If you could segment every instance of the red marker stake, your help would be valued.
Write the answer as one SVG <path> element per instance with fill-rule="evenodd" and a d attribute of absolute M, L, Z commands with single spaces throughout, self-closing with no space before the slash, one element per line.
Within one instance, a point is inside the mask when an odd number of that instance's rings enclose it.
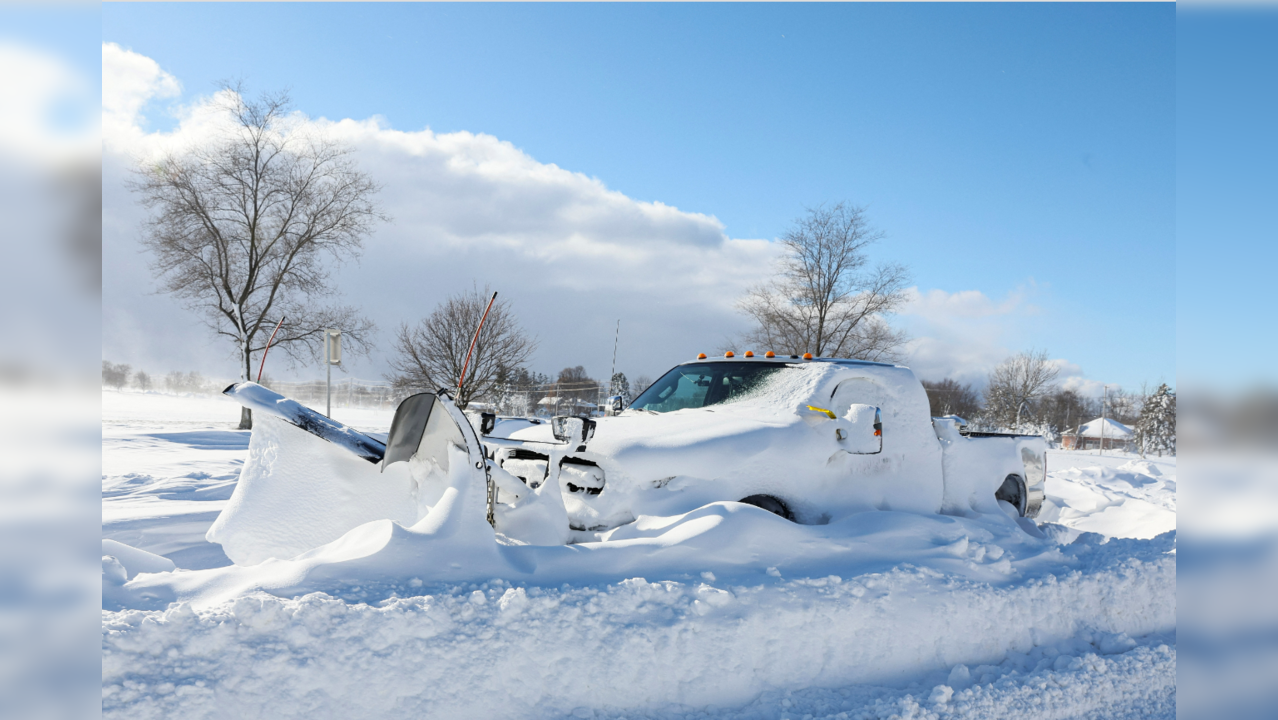
<path fill-rule="evenodd" d="M 264 367 L 265 359 L 273 340 L 286 317 L 281 317 L 281 319 L 272 333 L 265 348 L 264 347 L 263 357 L 259 368 L 259 372 L 257 378 L 257 382 L 260 383 Z"/>
<path fill-rule="evenodd" d="M 497 292 L 495 290 L 487 306 L 472 340 L 457 388 L 459 397 L 466 376 L 469 363 L 476 343 L 483 325 L 497 296 Z"/>

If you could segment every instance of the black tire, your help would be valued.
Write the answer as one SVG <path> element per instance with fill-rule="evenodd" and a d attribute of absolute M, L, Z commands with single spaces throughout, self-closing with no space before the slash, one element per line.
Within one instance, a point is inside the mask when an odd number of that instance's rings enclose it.
<path fill-rule="evenodd" d="M 1024 480 L 1019 475 L 1009 474 L 995 494 L 995 499 L 1005 501 L 1014 506 L 1021 517 L 1025 516 L 1028 497 Z"/>
<path fill-rule="evenodd" d="M 795 518 L 787 506 L 779 499 L 770 495 L 759 494 L 749 496 L 740 500 L 739 502 L 750 505 L 755 506 L 791 521 L 795 521 Z"/>

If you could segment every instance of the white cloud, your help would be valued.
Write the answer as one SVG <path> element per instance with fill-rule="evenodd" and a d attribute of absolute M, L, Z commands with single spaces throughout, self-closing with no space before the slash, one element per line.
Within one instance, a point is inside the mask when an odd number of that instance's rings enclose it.
<path fill-rule="evenodd" d="M 1016 312 L 1031 313 L 1037 309 L 1024 303 L 1028 293 L 1026 289 L 1017 289 L 1001 301 L 996 302 L 977 289 L 950 293 L 936 288 L 922 293 L 916 288 L 909 288 L 907 292 L 907 306 L 903 313 L 927 317 L 962 318 L 982 318 L 1009 315 Z"/>
<path fill-rule="evenodd" d="M 382 127 L 378 122 L 345 120 L 338 122 L 317 121 L 315 125 L 357 148 L 361 164 L 385 184 L 384 200 L 397 221 L 383 233 L 395 242 L 399 251 L 425 258 L 440 248 L 499 251 L 545 267 L 543 279 L 548 285 L 593 290 L 695 294 L 700 301 L 726 310 L 743 286 L 760 278 L 773 254 L 771 242 L 729 238 L 716 217 L 681 210 L 658 202 L 639 202 L 606 187 L 600 180 L 537 161 L 511 144 L 488 135 L 460 132 L 437 135 L 428 129 L 404 133 Z"/>
<path fill-rule="evenodd" d="M 162 69 L 153 59 L 125 49 L 114 43 L 104 43 L 102 62 L 103 81 L 102 92 L 102 114 L 103 138 L 108 147 L 117 149 L 129 147 L 141 141 L 146 121 L 141 113 L 144 106 L 152 100 L 175 97 L 180 93 L 181 87 L 177 79 Z"/>
<path fill-rule="evenodd" d="M 1062 390 L 1070 390 L 1081 396 L 1092 398 L 1097 398 L 1101 396 L 1103 392 L 1103 385 L 1101 381 L 1090 379 L 1083 377 L 1079 374 L 1062 374 L 1057 381 Z"/>
<path fill-rule="evenodd" d="M 898 315 L 899 322 L 914 337 L 909 346 L 909 363 L 922 378 L 939 379 L 947 377 L 981 386 L 989 371 L 1013 352 L 1006 345 L 1008 330 L 1035 310 L 1026 302 L 1028 291 L 1021 289 L 998 301 L 977 290 L 951 292 L 935 289 L 923 292 L 911 287 L 906 305 Z"/>
<path fill-rule="evenodd" d="M 92 159 L 98 151 L 98 128 L 91 113 L 85 113 L 85 122 L 67 124 L 53 121 L 52 117 L 55 107 L 69 104 L 73 110 L 85 110 L 96 103 L 85 77 L 62 58 L 51 52 L 10 42 L 0 42 L 0 64 L 5 70 L 0 76 L 0 151 L 9 157 L 46 166 L 69 162 L 81 162 Z"/>
<path fill-rule="evenodd" d="M 1018 352 L 1031 349 L 1022 345 L 1028 324 L 1040 321 L 1041 310 L 1031 302 L 1037 289 L 1031 282 L 1008 293 L 1004 298 L 996 299 L 976 290 L 949 292 L 937 289 L 922 292 L 915 288 L 910 288 L 908 302 L 899 314 L 900 322 L 915 338 L 910 342 L 908 363 L 924 379 L 952 378 L 979 388 L 984 386 L 989 372 L 1006 358 Z M 1099 396 L 1101 389 L 1101 382 L 1086 378 L 1081 366 L 1063 359 L 1054 359 L 1060 387 L 1091 396 Z"/>

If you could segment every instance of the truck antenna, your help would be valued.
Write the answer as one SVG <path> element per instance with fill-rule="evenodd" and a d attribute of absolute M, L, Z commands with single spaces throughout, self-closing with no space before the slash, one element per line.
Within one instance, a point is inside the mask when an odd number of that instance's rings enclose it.
<path fill-rule="evenodd" d="M 616 329 L 616 334 L 614 342 L 614 351 L 612 361 L 612 368 L 610 376 L 609 391 L 609 395 L 611 396 L 616 394 L 616 389 L 614 386 L 614 381 L 616 373 L 615 368 L 616 365 L 617 349 L 619 341 L 619 335 L 620 319 L 618 319 Z"/>

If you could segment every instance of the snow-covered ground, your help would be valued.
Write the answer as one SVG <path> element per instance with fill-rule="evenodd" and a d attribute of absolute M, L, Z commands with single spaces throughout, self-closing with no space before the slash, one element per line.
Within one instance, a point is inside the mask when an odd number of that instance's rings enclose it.
<path fill-rule="evenodd" d="M 1176 529 L 1176 458 L 1151 456 L 1143 459 L 1135 455 L 1108 450 L 1102 456 L 1095 450 L 1085 451 L 1048 451 L 1047 461 L 1049 474 L 1046 500 L 1037 519 L 1039 523 L 1059 524 L 1081 532 L 1094 532 L 1110 537 L 1151 538 Z"/>
<path fill-rule="evenodd" d="M 380 554 L 379 562 L 306 563 L 270 561 L 252 570 L 237 568 L 203 536 L 232 493 L 248 444 L 248 433 L 233 430 L 239 407 L 227 398 L 103 392 L 103 538 L 169 558 L 180 570 L 164 574 L 164 561 L 111 544 L 104 561 L 103 710 L 107 717 L 692 717 L 805 718 L 1173 717 L 1175 713 L 1175 459 L 1052 450 L 1041 527 L 1046 538 L 1033 537 L 1004 516 L 952 517 L 878 511 L 823 526 L 797 526 L 748 506 L 721 503 L 638 530 L 626 552 L 591 544 L 546 549 L 525 572 L 500 578 L 455 564 L 447 581 L 431 580 L 430 569 L 451 559 L 415 555 L 411 543 Z M 334 417 L 367 432 L 386 432 L 393 412 L 338 408 Z M 137 588 L 161 588 L 178 594 L 138 593 Z"/>

